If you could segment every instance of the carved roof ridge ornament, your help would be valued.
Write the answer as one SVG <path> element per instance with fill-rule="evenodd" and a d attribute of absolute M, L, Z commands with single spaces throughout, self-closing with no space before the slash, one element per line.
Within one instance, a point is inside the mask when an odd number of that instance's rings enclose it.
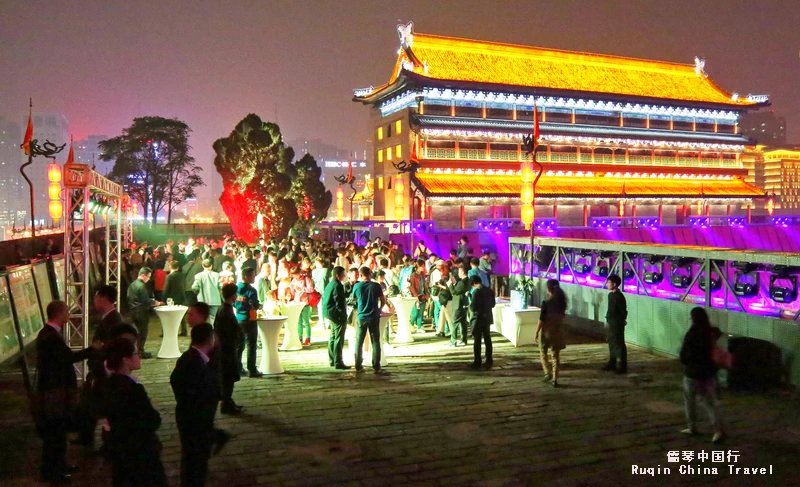
<path fill-rule="evenodd" d="M 410 21 L 406 25 L 400 24 L 397 25 L 397 30 L 402 49 L 405 54 L 406 59 L 401 62 L 401 69 L 412 72 L 417 67 L 423 68 L 427 74 L 427 68 L 416 56 L 412 49 L 414 35 L 413 32 L 414 23 Z"/>
<path fill-rule="evenodd" d="M 411 47 L 413 43 L 413 22 L 411 21 L 406 24 L 407 25 L 399 24 L 397 26 L 397 30 L 399 38 L 401 42 L 401 47 L 405 49 Z"/>
<path fill-rule="evenodd" d="M 704 70 L 705 65 L 707 61 L 696 56 L 694 60 L 695 64 L 695 72 L 698 77 L 708 77 L 707 73 Z"/>

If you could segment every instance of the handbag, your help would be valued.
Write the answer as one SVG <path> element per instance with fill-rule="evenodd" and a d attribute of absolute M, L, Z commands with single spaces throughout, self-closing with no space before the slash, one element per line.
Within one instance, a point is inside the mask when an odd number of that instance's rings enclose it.
<path fill-rule="evenodd" d="M 316 291 L 315 291 L 308 293 L 308 305 L 312 307 L 312 308 L 317 306 L 320 302 L 322 297 L 320 293 Z"/>

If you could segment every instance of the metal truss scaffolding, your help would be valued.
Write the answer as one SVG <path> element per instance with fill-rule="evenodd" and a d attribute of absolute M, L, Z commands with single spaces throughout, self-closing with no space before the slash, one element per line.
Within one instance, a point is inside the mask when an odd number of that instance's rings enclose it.
<path fill-rule="evenodd" d="M 70 310 L 70 321 L 64 331 L 67 343 L 74 349 L 88 348 L 89 342 L 88 332 L 90 297 L 91 250 L 93 245 L 90 239 L 91 220 L 90 203 L 94 197 L 106 198 L 113 210 L 106 216 L 106 282 L 117 287 L 119 297 L 119 277 L 121 273 L 120 249 L 120 240 L 122 220 L 128 214 L 122 211 L 124 194 L 121 186 L 92 171 L 86 164 L 67 164 L 64 168 L 64 179 L 66 200 L 64 221 L 65 227 L 64 237 L 65 265 L 65 300 Z M 116 303 L 119 310 L 119 298 Z"/>

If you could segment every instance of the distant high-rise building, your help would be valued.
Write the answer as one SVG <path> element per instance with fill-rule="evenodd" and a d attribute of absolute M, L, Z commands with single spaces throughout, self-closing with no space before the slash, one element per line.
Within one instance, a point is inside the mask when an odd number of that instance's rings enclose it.
<path fill-rule="evenodd" d="M 322 170 L 322 179 L 325 186 L 333 195 L 333 202 L 329 210 L 328 217 L 333 219 L 336 215 L 336 193 L 339 183 L 335 180 L 336 176 L 346 175 L 349 170 L 348 163 L 352 162 L 354 175 L 356 179 L 354 186 L 360 192 L 364 191 L 365 184 L 371 173 L 371 169 L 368 165 L 365 151 L 351 151 L 334 146 L 316 138 L 311 139 L 302 138 L 285 142 L 295 150 L 295 159 L 300 159 L 307 153 L 313 156 Z M 370 216 L 367 212 L 368 208 L 363 208 L 357 204 L 353 206 L 354 220 L 361 220 Z M 346 197 L 351 197 L 352 189 L 347 185 L 344 189 Z M 349 200 L 345 206 L 345 218 L 349 220 Z"/>
<path fill-rule="evenodd" d="M 784 116 L 777 115 L 773 109 L 768 111 L 748 113 L 739 120 L 739 132 L 744 135 L 756 140 L 758 144 L 765 145 L 784 145 L 786 142 L 786 120 Z"/>
<path fill-rule="evenodd" d="M 75 161 L 82 164 L 86 164 L 90 166 L 95 165 L 95 170 L 102 175 L 107 175 L 113 168 L 114 161 L 102 161 L 100 158 L 102 151 L 99 147 L 99 142 L 108 139 L 108 136 L 102 135 L 89 135 L 86 139 L 75 141 L 74 144 Z"/>
<path fill-rule="evenodd" d="M 10 227 L 17 223 L 21 225 L 25 214 L 18 215 L 18 211 L 25 206 L 21 202 L 22 188 L 20 184 L 22 180 L 19 170 L 22 151 L 20 147 L 23 137 L 19 124 L 0 117 L 0 227 Z M 1 237 L 4 232 L 0 232 Z"/>

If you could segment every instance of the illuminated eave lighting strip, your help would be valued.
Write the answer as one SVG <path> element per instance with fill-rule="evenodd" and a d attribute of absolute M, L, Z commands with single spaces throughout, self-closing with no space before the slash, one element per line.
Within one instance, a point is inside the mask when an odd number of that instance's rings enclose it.
<path fill-rule="evenodd" d="M 698 198 L 702 199 L 709 204 L 720 204 L 720 205 L 745 202 L 752 204 L 752 198 L 748 197 L 712 197 L 697 195 L 698 196 L 674 197 L 664 198 L 649 196 L 637 196 L 635 197 L 625 196 L 626 199 L 644 202 L 650 201 L 664 205 L 677 204 L 686 204 L 687 201 L 696 202 Z M 537 203 L 548 204 L 556 203 L 575 202 L 581 203 L 585 202 L 597 204 L 606 203 L 616 205 L 621 195 L 610 195 L 603 197 L 592 197 L 588 198 L 577 196 L 562 197 L 560 196 L 536 196 Z M 519 196 L 483 196 L 479 197 L 471 196 L 465 197 L 437 195 L 432 195 L 426 199 L 440 202 L 472 202 L 476 203 L 489 200 L 494 201 L 519 202 Z"/>
<path fill-rule="evenodd" d="M 593 137 L 554 135 L 541 134 L 539 140 L 560 144 L 572 144 L 576 143 L 592 145 L 611 145 L 637 147 L 645 147 L 691 149 L 698 149 L 714 151 L 743 152 L 745 145 L 670 141 Z M 521 142 L 523 134 L 506 132 L 477 131 L 423 128 L 419 131 L 422 136 L 450 138 L 454 137 L 477 138 L 488 138 L 492 140 Z"/>
<path fill-rule="evenodd" d="M 735 121 L 740 117 L 737 111 L 709 110 L 661 105 L 647 105 L 571 98 L 538 96 L 465 90 L 458 90 L 431 88 L 423 88 L 423 94 L 425 98 L 447 100 L 479 101 L 512 105 L 526 105 L 532 107 L 535 99 L 537 107 L 554 108 L 563 108 L 608 111 L 642 114 L 668 115 L 695 118 L 705 118 Z"/>
<path fill-rule="evenodd" d="M 418 97 L 422 97 L 426 99 L 448 101 L 470 101 L 496 103 L 502 105 L 507 105 L 510 110 L 514 105 L 532 108 L 535 99 L 536 105 L 540 108 L 553 108 L 576 109 L 605 111 L 645 115 L 651 115 L 674 116 L 695 119 L 699 118 L 725 121 L 729 123 L 735 123 L 740 116 L 739 112 L 735 111 L 701 109 L 660 105 L 635 104 L 577 98 L 551 97 L 492 92 L 430 88 L 425 88 L 421 91 L 408 91 L 381 104 L 380 109 L 383 117 L 397 111 L 415 105 Z"/>
<path fill-rule="evenodd" d="M 705 174 L 686 174 L 658 173 L 606 172 L 603 177 L 610 178 L 655 179 L 707 180 L 732 180 L 737 178 L 731 175 Z M 470 168 L 466 169 L 460 168 L 422 168 L 417 171 L 422 174 L 451 175 L 475 175 L 498 176 L 520 176 L 520 170 L 516 169 L 476 169 Z M 544 172 L 544 176 L 555 177 L 594 177 L 597 175 L 592 171 L 557 171 L 549 170 Z"/>

